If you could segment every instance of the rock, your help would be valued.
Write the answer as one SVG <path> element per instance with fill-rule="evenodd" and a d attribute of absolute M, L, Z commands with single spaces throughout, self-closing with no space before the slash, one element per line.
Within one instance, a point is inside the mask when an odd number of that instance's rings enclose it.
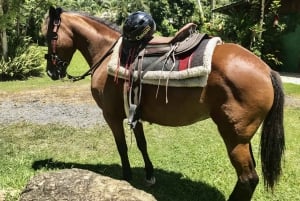
<path fill-rule="evenodd" d="M 114 179 L 86 170 L 78 169 L 65 169 L 60 171 L 43 173 L 33 177 L 29 182 L 21 194 L 19 201 L 33 201 L 37 200 L 50 201 L 54 200 L 75 201 L 154 201 L 156 200 L 152 195 L 133 187 L 127 182 Z"/>

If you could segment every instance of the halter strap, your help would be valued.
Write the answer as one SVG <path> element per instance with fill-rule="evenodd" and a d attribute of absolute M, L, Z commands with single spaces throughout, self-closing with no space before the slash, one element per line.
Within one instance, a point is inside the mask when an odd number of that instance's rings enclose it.
<path fill-rule="evenodd" d="M 61 8 L 57 8 L 56 11 L 53 21 L 53 27 L 51 35 L 51 41 L 52 53 L 48 54 L 47 55 L 46 53 L 44 58 L 47 60 L 50 60 L 54 66 L 55 65 L 58 68 L 62 68 L 68 65 L 69 63 L 60 59 L 58 55 L 57 54 L 56 50 L 58 37 L 58 32 L 61 22 L 61 20 L 60 15 L 62 11 Z"/>

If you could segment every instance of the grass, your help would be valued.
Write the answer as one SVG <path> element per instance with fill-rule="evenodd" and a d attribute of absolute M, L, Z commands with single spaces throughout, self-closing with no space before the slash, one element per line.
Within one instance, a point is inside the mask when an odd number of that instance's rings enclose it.
<path fill-rule="evenodd" d="M 289 83 L 284 83 L 284 89 L 285 95 L 290 96 L 291 96 L 295 97 L 300 98 L 300 86 L 298 85 L 293 84 Z"/>
<path fill-rule="evenodd" d="M 140 154 L 130 131 L 126 130 L 130 160 L 132 164 L 134 176 L 132 185 L 153 194 L 158 200 L 169 201 L 217 200 L 222 201 L 229 196 L 236 179 L 235 172 L 229 162 L 224 145 L 217 132 L 216 127 L 211 120 L 206 120 L 187 127 L 172 128 L 145 124 L 145 131 L 148 142 L 149 152 L 156 170 L 157 185 L 152 188 L 146 188 L 143 184 L 144 175 L 142 158 Z M 86 169 L 115 178 L 121 178 L 121 169 L 118 155 L 113 138 L 107 126 L 82 129 L 51 124 L 45 125 L 37 125 L 25 123 L 18 123 L 11 125 L 2 125 L 0 129 L 1 136 L 0 145 L 0 189 L 10 192 L 19 192 L 30 178 L 34 175 L 44 171 L 49 171 L 72 167 Z M 288 107 L 285 111 L 286 139 L 287 149 L 285 154 L 284 173 L 279 184 L 276 189 L 275 194 L 266 193 L 262 181 L 258 186 L 253 199 L 254 201 L 274 200 L 282 201 L 287 200 L 299 200 L 298 188 L 299 184 L 296 178 L 300 178 L 299 157 L 300 152 L 298 142 L 300 138 L 299 126 L 300 111 Z M 258 171 L 261 176 L 258 149 L 260 135 L 256 135 L 253 141 L 255 156 L 258 163 Z"/>
<path fill-rule="evenodd" d="M 155 167 L 155 173 L 158 183 L 152 188 L 145 188 L 143 181 L 144 175 L 142 158 L 131 132 L 126 130 L 129 153 L 134 175 L 132 185 L 152 194 L 160 201 L 224 201 L 230 194 L 236 181 L 236 176 L 227 156 L 224 144 L 217 131 L 215 124 L 210 120 L 206 120 L 187 127 L 171 128 L 145 124 L 145 130 L 151 159 Z M 86 129 L 75 128 L 56 124 L 38 125 L 20 122 L 12 125 L 0 125 L 0 190 L 5 192 L 8 200 L 17 200 L 18 194 L 32 176 L 41 172 L 73 167 L 86 169 L 115 178 L 121 178 L 120 160 L 111 132 L 107 126 L 98 126 Z M 299 157 L 300 153 L 299 147 L 300 133 L 300 110 L 289 106 L 285 111 L 286 150 L 283 174 L 274 194 L 265 192 L 262 180 L 258 186 L 253 198 L 254 201 L 271 201 L 300 200 L 299 187 L 300 169 L 298 165 L 300 161 Z M 0 82 L 0 90 L 7 93 L 27 90 L 38 89 L 55 85 L 76 84 L 87 84 L 90 78 L 77 83 L 61 82 L 53 82 L 46 76 L 41 78 L 33 78 L 26 81 Z M 77 52 L 68 71 L 73 74 L 82 74 L 87 68 L 87 64 Z M 254 156 L 257 162 L 257 169 L 261 179 L 261 167 L 259 159 L 259 133 L 253 139 Z M 285 93 L 290 96 L 300 97 L 299 85 L 284 84 Z"/>

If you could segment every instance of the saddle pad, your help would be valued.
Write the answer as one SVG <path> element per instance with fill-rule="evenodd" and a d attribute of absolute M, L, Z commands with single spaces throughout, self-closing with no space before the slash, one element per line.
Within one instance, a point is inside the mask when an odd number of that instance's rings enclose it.
<path fill-rule="evenodd" d="M 215 46 L 222 43 L 221 39 L 218 37 L 214 37 L 212 38 L 203 40 L 193 53 L 187 57 L 175 62 L 176 68 L 172 68 L 170 62 L 164 65 L 164 60 L 158 63 L 156 69 L 147 70 L 147 65 L 143 64 L 143 68 L 141 73 L 143 74 L 142 83 L 145 84 L 157 85 L 173 87 L 204 87 L 207 83 L 208 76 L 211 70 L 211 61 L 213 53 Z M 120 38 L 115 47 L 113 51 L 111 59 L 108 64 L 108 74 L 123 79 L 128 79 L 129 75 L 129 70 L 119 64 L 119 52 L 122 41 L 122 38 Z M 134 80 L 138 80 L 138 71 L 134 71 L 132 75 Z M 148 58 L 144 57 L 144 59 L 148 60 L 148 63 L 159 58 Z M 182 63 L 189 64 L 186 68 L 182 68 Z M 193 56 L 195 59 L 190 60 Z"/>

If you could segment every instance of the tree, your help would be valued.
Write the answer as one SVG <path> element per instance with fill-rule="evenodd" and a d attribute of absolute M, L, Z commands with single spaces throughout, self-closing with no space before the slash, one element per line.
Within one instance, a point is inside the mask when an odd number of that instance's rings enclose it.
<path fill-rule="evenodd" d="M 118 25 L 122 25 L 122 24 L 129 14 L 133 12 L 138 11 L 150 12 L 149 4 L 151 3 L 150 1 L 142 0 L 134 0 L 136 1 L 130 0 L 115 0 L 112 5 L 115 9 L 116 17 L 116 22 Z"/>
<path fill-rule="evenodd" d="M 8 46 L 7 41 L 6 26 L 4 25 L 4 21 L 5 7 L 5 0 L 0 0 L 0 15 L 2 20 L 0 22 L 1 26 L 0 27 L 0 42 L 1 46 L 0 55 L 1 56 L 5 59 L 3 60 L 7 60 Z"/>
<path fill-rule="evenodd" d="M 199 15 L 196 15 L 200 12 L 199 11 L 196 7 L 196 2 L 193 0 L 152 0 L 150 4 L 150 11 L 153 17 L 157 24 L 157 30 L 166 36 L 174 34 L 175 32 L 187 23 L 190 22 L 194 22 L 198 24 L 199 24 Z"/>
<path fill-rule="evenodd" d="M 1 80 L 14 79 L 25 79 L 29 76 L 34 75 L 40 76 L 42 69 L 40 65 L 42 61 L 40 58 L 41 54 L 35 47 L 30 47 L 33 42 L 31 38 L 37 39 L 39 32 L 41 22 L 45 12 L 38 10 L 43 5 L 48 2 L 27 0 L 0 0 L 1 6 L 0 13 L 1 35 L 0 70 Z M 43 4 L 37 4 L 43 2 Z"/>
<path fill-rule="evenodd" d="M 250 5 L 243 7 L 238 8 L 240 9 L 231 8 L 231 10 L 227 10 L 228 15 L 222 17 L 219 24 L 223 24 L 223 25 L 218 33 L 223 39 L 223 40 L 231 42 L 238 43 L 247 48 L 260 57 L 269 65 L 274 69 L 279 69 L 282 64 L 280 56 L 280 42 L 279 44 L 280 38 L 284 32 L 285 28 L 285 24 L 278 24 L 274 27 L 274 18 L 278 15 L 279 9 L 281 5 L 279 0 L 266 1 L 264 0 L 252 0 Z"/>

